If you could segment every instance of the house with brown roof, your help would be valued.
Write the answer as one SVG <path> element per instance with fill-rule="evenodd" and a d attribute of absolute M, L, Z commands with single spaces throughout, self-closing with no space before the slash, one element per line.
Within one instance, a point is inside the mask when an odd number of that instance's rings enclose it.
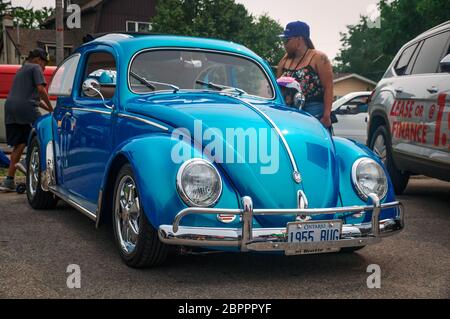
<path fill-rule="evenodd" d="M 355 92 L 368 91 L 372 91 L 376 88 L 377 83 L 369 79 L 355 73 L 341 73 L 334 75 L 334 96 L 335 100 L 350 93 Z"/>
<path fill-rule="evenodd" d="M 81 29 L 67 29 L 67 25 L 65 22 L 64 43 L 64 51 L 66 57 L 74 50 L 83 43 L 83 38 L 88 34 L 93 34 L 109 32 L 146 32 L 151 31 L 151 19 L 156 15 L 156 0 L 130 0 L 126 1 L 120 0 L 65 0 L 65 7 L 70 4 L 76 4 L 80 6 L 81 12 Z M 50 17 L 42 26 L 46 29 L 34 30 L 14 27 L 12 17 L 6 15 L 3 19 L 4 28 L 0 42 L 0 64 L 21 64 L 28 55 L 29 51 L 36 47 L 40 47 L 45 49 L 49 52 L 51 64 L 55 64 L 56 47 L 55 24 L 55 20 L 54 16 Z M 64 21 L 72 14 L 66 12 Z"/>

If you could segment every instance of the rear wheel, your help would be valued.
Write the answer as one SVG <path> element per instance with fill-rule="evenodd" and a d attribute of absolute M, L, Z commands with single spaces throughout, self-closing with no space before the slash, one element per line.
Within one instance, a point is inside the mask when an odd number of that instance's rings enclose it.
<path fill-rule="evenodd" d="M 40 153 L 41 152 L 38 141 L 36 137 L 34 137 L 31 142 L 28 148 L 27 155 L 27 161 L 26 188 L 27 198 L 29 203 L 32 208 L 37 209 L 50 209 L 55 207 L 57 203 L 57 198 L 50 192 L 45 192 L 41 187 L 41 176 Z"/>
<path fill-rule="evenodd" d="M 142 268 L 155 266 L 163 263 L 167 255 L 168 247 L 161 242 L 158 237 L 157 231 L 148 221 L 140 204 L 140 199 L 133 171 L 129 164 L 125 164 L 120 170 L 114 187 L 113 210 L 113 226 L 116 244 L 119 250 L 122 260 L 129 266 L 135 268 Z"/>
<path fill-rule="evenodd" d="M 409 179 L 409 174 L 405 172 L 400 171 L 396 166 L 394 162 L 393 157 L 391 142 L 389 138 L 388 132 L 385 126 L 379 126 L 375 131 L 371 139 L 369 146 L 380 158 L 384 164 L 389 174 L 394 187 L 395 193 L 398 195 L 402 194 L 406 187 L 408 183 Z"/>

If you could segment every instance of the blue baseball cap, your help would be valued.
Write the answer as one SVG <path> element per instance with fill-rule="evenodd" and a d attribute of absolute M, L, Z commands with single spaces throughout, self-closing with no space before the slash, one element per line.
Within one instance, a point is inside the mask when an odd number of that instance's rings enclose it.
<path fill-rule="evenodd" d="M 309 25 L 304 22 L 298 21 L 293 21 L 295 22 L 290 22 L 286 27 L 283 34 L 282 34 L 278 37 L 285 39 L 295 37 L 303 37 L 305 40 L 310 38 L 310 29 Z"/>

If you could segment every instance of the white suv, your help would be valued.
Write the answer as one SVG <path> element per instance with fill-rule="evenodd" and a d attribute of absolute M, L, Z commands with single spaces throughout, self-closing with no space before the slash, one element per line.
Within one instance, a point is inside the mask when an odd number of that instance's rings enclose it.
<path fill-rule="evenodd" d="M 450 20 L 422 34 L 402 47 L 373 93 L 369 105 L 369 117 L 367 145 L 382 158 L 389 172 L 397 194 L 402 193 L 408 182 L 410 175 L 419 174 L 450 181 Z"/>

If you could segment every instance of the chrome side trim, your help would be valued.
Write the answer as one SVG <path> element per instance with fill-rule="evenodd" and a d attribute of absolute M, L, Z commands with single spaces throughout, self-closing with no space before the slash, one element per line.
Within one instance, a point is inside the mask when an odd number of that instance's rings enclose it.
<path fill-rule="evenodd" d="M 294 180 L 297 184 L 300 184 L 302 180 L 301 174 L 300 174 L 297 166 L 292 152 L 284 136 L 279 128 L 271 118 L 266 114 L 258 108 L 247 102 L 241 99 L 239 99 L 243 104 L 250 108 L 261 116 L 265 118 L 275 130 L 280 138 L 284 147 L 288 154 L 293 170 L 293 174 L 292 176 Z"/>
<path fill-rule="evenodd" d="M 124 118 L 132 119 L 133 120 L 140 121 L 152 126 L 156 127 L 165 131 L 168 131 L 169 129 L 169 128 L 159 124 L 152 121 L 135 116 L 122 113 L 119 113 L 118 116 Z"/>
<path fill-rule="evenodd" d="M 85 208 L 57 190 L 53 187 L 49 187 L 49 190 L 62 200 L 66 202 L 74 208 L 89 218 L 94 221 L 96 221 L 96 214 L 92 212 Z"/>
<path fill-rule="evenodd" d="M 110 115 L 113 113 L 111 111 L 101 110 L 94 109 L 90 108 L 80 108 L 72 107 L 74 108 L 70 108 L 73 110 L 87 112 L 97 113 L 101 114 Z"/>

